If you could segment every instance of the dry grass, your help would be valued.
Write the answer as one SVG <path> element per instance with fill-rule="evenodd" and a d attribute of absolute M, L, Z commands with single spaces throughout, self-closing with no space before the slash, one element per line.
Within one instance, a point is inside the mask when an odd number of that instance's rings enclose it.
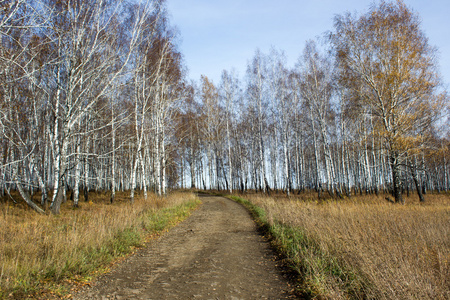
<path fill-rule="evenodd" d="M 195 204 L 195 195 L 190 193 L 174 193 L 162 199 L 150 194 L 146 201 L 141 194 L 135 199 L 135 203 L 131 206 L 127 194 L 118 193 L 114 204 L 108 204 L 109 196 L 104 194 L 90 194 L 90 202 L 80 202 L 80 208 L 74 209 L 71 202 L 63 204 L 61 214 L 57 216 L 51 215 L 39 215 L 21 205 L 11 205 L 12 202 L 0 202 L 0 298 L 27 298 L 30 293 L 36 297 L 36 293 L 46 289 L 57 293 L 62 283 L 68 280 L 84 281 L 95 273 L 108 266 L 114 259 L 123 255 L 142 245 L 148 235 L 164 229 L 185 217 Z"/>
<path fill-rule="evenodd" d="M 324 201 L 306 200 L 304 195 L 288 199 L 284 196 L 266 197 L 254 194 L 244 196 L 252 203 L 264 209 L 269 223 L 273 225 L 279 223 L 299 230 L 301 236 L 309 241 L 310 246 L 290 246 L 304 249 L 299 252 L 303 257 L 294 258 L 308 286 L 310 296 L 321 295 L 335 299 L 346 298 L 397 299 L 450 299 L 450 194 L 427 195 L 427 202 L 421 205 L 414 196 L 409 197 L 405 206 L 391 204 L 384 200 L 384 195 L 376 196 L 361 196 L 339 201 Z M 317 195 L 312 195 L 311 199 L 317 199 Z"/>

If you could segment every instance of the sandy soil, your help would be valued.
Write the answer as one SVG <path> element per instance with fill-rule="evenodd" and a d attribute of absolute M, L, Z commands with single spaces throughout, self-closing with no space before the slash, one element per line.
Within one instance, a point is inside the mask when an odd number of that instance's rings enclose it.
<path fill-rule="evenodd" d="M 91 287 L 80 292 L 73 299 L 281 299 L 294 298 L 289 293 L 290 287 L 277 265 L 276 259 L 264 237 L 258 234 L 256 227 L 249 214 L 243 206 L 225 198 L 200 195 L 203 204 L 188 219 L 117 266 L 112 272 L 101 277 Z"/>

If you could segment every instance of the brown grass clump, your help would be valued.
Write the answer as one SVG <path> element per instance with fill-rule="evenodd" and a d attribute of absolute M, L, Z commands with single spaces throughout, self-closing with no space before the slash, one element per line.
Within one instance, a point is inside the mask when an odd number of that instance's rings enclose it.
<path fill-rule="evenodd" d="M 345 200 L 331 201 L 300 200 L 294 197 L 288 199 L 284 196 L 267 197 L 255 194 L 245 196 L 252 203 L 264 209 L 269 222 L 273 224 L 278 222 L 293 228 L 297 228 L 316 244 L 321 253 L 344 268 L 351 268 L 364 283 L 363 290 L 353 295 L 344 291 L 346 285 L 352 284 L 343 282 L 342 277 L 334 276 L 335 268 L 326 268 L 320 263 L 314 263 L 314 266 L 299 266 L 303 270 L 308 269 L 312 270 L 309 275 L 314 278 L 305 278 L 314 286 L 312 294 L 321 294 L 334 299 L 343 298 L 402 299 L 450 299 L 450 198 L 448 194 L 427 195 L 427 203 L 421 204 L 412 196 L 406 200 L 407 205 L 393 205 L 384 200 L 385 195 L 375 196 L 360 196 Z M 310 261 L 317 261 L 317 257 L 303 257 L 298 259 L 305 265 Z M 302 256 L 308 256 L 308 250 L 304 250 Z M 346 280 L 354 281 L 353 277 Z"/>
<path fill-rule="evenodd" d="M 114 259 L 132 251 L 143 244 L 147 235 L 166 228 L 184 218 L 196 203 L 194 193 L 175 193 L 163 198 L 150 194 L 147 200 L 140 194 L 131 206 L 127 193 L 117 193 L 115 203 L 110 205 L 108 195 L 92 192 L 89 196 L 90 202 L 80 202 L 79 208 L 73 208 L 70 201 L 63 204 L 60 215 L 40 215 L 21 205 L 13 205 L 9 202 L 0 202 L 0 298 L 26 298 L 44 290 L 60 293 L 63 281 L 75 281 L 82 282 L 108 266 Z"/>

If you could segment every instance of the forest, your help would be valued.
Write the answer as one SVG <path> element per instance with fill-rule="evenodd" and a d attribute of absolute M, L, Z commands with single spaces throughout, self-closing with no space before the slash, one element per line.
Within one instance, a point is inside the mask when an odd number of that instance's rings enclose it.
<path fill-rule="evenodd" d="M 395 203 L 405 203 L 403 194 L 416 193 L 423 202 L 428 191 L 450 191 L 450 157 L 450 110 L 447 92 L 441 81 L 436 51 L 420 27 L 420 17 L 402 2 L 383 2 L 362 15 L 346 14 L 336 16 L 333 27 L 319 40 L 306 41 L 295 67 L 289 67 L 283 51 L 274 48 L 266 54 L 257 49 L 248 62 L 246 74 L 241 78 L 232 70 L 223 70 L 220 82 L 214 83 L 205 74 L 198 82 L 190 81 L 178 46 L 179 38 L 172 26 L 163 0 L 134 1 L 130 0 L 14 0 L 0 2 L 0 148 L 2 155 L 0 166 L 0 197 L 9 201 L 24 201 L 37 212 L 58 214 L 62 203 L 70 198 L 76 208 L 81 198 L 87 200 L 90 191 L 107 192 L 112 204 L 117 191 L 127 192 L 132 203 L 137 192 L 163 195 L 174 189 L 189 188 L 237 191 L 257 190 L 266 193 L 283 192 L 288 195 L 314 189 L 320 197 L 344 198 L 355 194 L 390 193 Z"/>

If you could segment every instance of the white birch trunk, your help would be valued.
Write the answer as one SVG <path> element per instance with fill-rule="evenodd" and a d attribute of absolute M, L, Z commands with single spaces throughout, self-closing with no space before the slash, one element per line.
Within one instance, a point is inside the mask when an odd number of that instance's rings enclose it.
<path fill-rule="evenodd" d="M 155 164 L 156 184 L 157 193 L 160 197 L 162 195 L 161 174 L 161 167 L 162 162 L 161 157 L 160 135 L 159 130 L 160 132 L 159 122 L 157 118 L 156 123 L 155 146 Z"/>
<path fill-rule="evenodd" d="M 115 198 L 116 186 L 116 164 L 115 160 L 116 148 L 116 140 L 115 125 L 114 108 L 112 104 L 111 105 L 112 118 L 111 129 L 112 139 L 111 170 L 111 195 L 110 202 L 113 203 Z"/>
<path fill-rule="evenodd" d="M 164 134 L 165 134 L 164 130 L 164 126 L 162 129 L 161 148 L 162 169 L 161 180 L 161 191 L 164 196 L 166 193 L 166 162 L 165 143 Z"/>
<path fill-rule="evenodd" d="M 320 175 L 319 158 L 317 141 L 314 118 L 313 119 L 312 110 L 310 108 L 310 118 L 312 126 L 313 142 L 315 161 L 316 180 L 315 185 L 316 190 L 321 191 L 321 182 Z"/>
<path fill-rule="evenodd" d="M 283 126 L 283 143 L 284 163 L 284 170 L 285 176 L 286 192 L 288 197 L 290 196 L 291 184 L 290 174 L 289 169 L 289 161 L 288 142 L 288 136 L 286 126 L 287 125 Z"/>
<path fill-rule="evenodd" d="M 85 197 L 84 201 L 87 202 L 88 200 L 88 193 L 90 189 L 90 177 L 89 179 L 90 173 L 90 166 L 88 157 L 85 154 L 84 163 L 84 199 Z M 86 136 L 85 151 L 85 153 L 90 153 L 90 148 L 91 138 L 88 136 Z"/>
<path fill-rule="evenodd" d="M 58 87 L 56 95 L 55 114 L 54 128 L 53 135 L 53 142 L 54 148 L 53 152 L 54 156 L 53 163 L 54 172 L 53 183 L 53 192 L 51 205 L 52 211 L 57 214 L 59 211 L 59 207 L 56 205 L 57 201 L 58 193 L 60 192 L 61 178 L 61 158 L 63 153 L 61 142 L 61 138 L 59 129 L 60 125 L 60 117 L 61 93 L 61 89 Z M 58 67 L 57 72 L 57 80 L 59 86 L 60 84 L 60 71 Z M 52 208 L 55 207 L 55 209 Z"/>
<path fill-rule="evenodd" d="M 229 122 L 230 114 L 229 116 L 230 106 L 230 100 L 228 100 L 227 103 L 227 107 L 226 126 L 227 136 L 228 156 L 228 160 L 229 168 L 228 172 L 229 184 L 229 193 L 232 194 L 233 190 L 233 185 L 232 170 L 233 172 L 232 163 L 231 144 L 231 139 L 229 126 Z"/>
<path fill-rule="evenodd" d="M 260 184 L 264 193 L 268 192 L 267 191 L 266 181 L 265 166 L 264 148 L 263 137 L 263 123 L 262 116 L 263 118 L 262 111 L 262 87 L 263 89 L 262 80 L 262 76 L 259 64 L 257 69 L 258 91 L 257 99 L 258 113 L 258 135 L 259 151 L 260 173 Z"/>
<path fill-rule="evenodd" d="M 147 188 L 148 182 L 147 184 L 146 172 L 145 163 L 144 159 L 142 155 L 142 150 L 139 154 L 139 158 L 141 163 L 142 181 L 142 185 L 144 194 L 144 198 L 147 199 L 148 199 Z"/>
<path fill-rule="evenodd" d="M 75 168 L 75 181 L 73 194 L 73 198 L 74 204 L 73 202 L 74 207 L 78 207 L 79 197 L 80 182 L 81 164 L 80 159 L 81 145 L 81 141 L 78 140 L 77 143 L 76 147 L 75 160 L 76 167 Z"/>

